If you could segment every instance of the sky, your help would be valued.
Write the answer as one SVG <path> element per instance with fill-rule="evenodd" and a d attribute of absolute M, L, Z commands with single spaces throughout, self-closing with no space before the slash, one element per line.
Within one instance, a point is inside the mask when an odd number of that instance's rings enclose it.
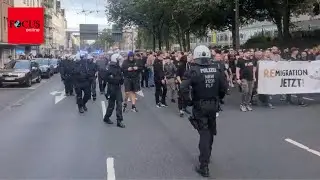
<path fill-rule="evenodd" d="M 65 9 L 66 13 L 66 17 L 68 25 L 68 30 L 79 30 L 79 24 L 99 24 L 99 30 L 101 30 L 105 28 L 109 28 L 112 24 L 108 23 L 107 18 L 105 14 L 105 8 L 106 0 L 60 0 L 62 5 L 60 6 Z M 95 11 L 91 13 L 89 13 L 89 12 L 91 11 Z M 83 12 L 81 11 L 85 11 L 85 13 Z"/>

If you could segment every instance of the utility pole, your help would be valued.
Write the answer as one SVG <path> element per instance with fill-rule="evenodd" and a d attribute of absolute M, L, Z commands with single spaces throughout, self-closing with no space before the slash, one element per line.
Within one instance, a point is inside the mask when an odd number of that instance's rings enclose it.
<path fill-rule="evenodd" d="M 236 38 L 235 36 L 236 40 L 236 50 L 239 50 L 240 48 L 240 43 L 239 28 L 240 24 L 239 17 L 239 0 L 235 0 L 235 34 Z"/>

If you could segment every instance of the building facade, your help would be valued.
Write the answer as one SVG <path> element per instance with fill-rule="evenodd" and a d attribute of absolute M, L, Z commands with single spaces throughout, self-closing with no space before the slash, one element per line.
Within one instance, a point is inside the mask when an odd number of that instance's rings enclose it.
<path fill-rule="evenodd" d="M 14 49 L 14 45 L 8 43 L 8 28 L 7 24 L 8 20 L 8 8 L 13 6 L 13 0 L 1 0 L 0 3 L 0 68 L 2 68 L 6 62 L 7 63 L 9 60 L 9 56 L 13 56 L 15 54 Z"/>
<path fill-rule="evenodd" d="M 45 9 L 45 42 L 41 47 L 41 52 L 42 54 L 46 54 L 59 55 L 63 53 L 67 46 L 67 39 L 66 35 L 67 23 L 65 15 L 65 11 L 61 6 L 61 2 L 56 0 L 43 0 L 43 6 Z"/>

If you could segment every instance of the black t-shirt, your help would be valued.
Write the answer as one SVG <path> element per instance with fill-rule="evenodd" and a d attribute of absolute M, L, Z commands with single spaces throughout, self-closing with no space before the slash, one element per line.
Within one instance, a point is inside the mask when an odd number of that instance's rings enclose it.
<path fill-rule="evenodd" d="M 238 68 L 240 68 L 240 79 L 245 79 L 249 81 L 252 81 L 253 79 L 253 68 L 257 66 L 257 62 L 255 60 L 251 59 L 247 60 L 241 59 L 239 59 L 237 65 Z"/>
<path fill-rule="evenodd" d="M 236 57 L 232 55 L 229 55 L 229 67 L 234 74 L 236 70 L 236 62 L 235 64 L 236 60 Z"/>

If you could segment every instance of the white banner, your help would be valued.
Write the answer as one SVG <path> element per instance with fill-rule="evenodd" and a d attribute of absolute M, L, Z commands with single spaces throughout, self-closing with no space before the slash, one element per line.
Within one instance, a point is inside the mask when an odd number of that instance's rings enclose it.
<path fill-rule="evenodd" d="M 312 61 L 311 62 L 305 61 L 290 61 L 292 62 L 284 61 L 277 61 L 279 62 L 271 61 L 260 61 L 258 67 L 258 94 L 292 94 L 315 93 L 320 93 L 320 61 Z"/>

